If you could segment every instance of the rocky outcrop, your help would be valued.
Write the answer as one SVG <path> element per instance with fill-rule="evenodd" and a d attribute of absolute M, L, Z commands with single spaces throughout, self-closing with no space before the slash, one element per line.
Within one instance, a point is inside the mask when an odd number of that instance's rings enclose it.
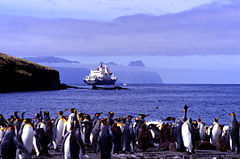
<path fill-rule="evenodd" d="M 46 90 L 63 89 L 66 87 L 60 84 L 59 76 L 59 72 L 56 70 L 49 67 L 44 66 L 25 60 L 17 58 L 1 53 L 0 54 L 0 92 L 22 91 Z"/>

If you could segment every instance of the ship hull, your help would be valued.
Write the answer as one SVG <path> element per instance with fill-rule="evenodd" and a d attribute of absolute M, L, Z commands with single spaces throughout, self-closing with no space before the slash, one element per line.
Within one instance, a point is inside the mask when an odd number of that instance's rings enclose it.
<path fill-rule="evenodd" d="M 89 85 L 114 85 L 116 81 L 117 80 L 110 79 L 112 80 L 97 80 L 99 79 L 92 80 L 88 80 L 84 79 L 84 82 Z"/>

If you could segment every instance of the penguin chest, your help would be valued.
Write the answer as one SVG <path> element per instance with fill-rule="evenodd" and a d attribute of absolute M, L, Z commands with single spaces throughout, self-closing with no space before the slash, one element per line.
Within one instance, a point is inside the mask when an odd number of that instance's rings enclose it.
<path fill-rule="evenodd" d="M 61 119 L 58 121 L 57 128 L 56 136 L 59 141 L 61 141 L 64 128 L 64 121 L 65 120 Z"/>
<path fill-rule="evenodd" d="M 212 144 L 215 146 L 219 137 L 221 133 L 221 129 L 220 131 L 218 124 L 215 124 L 212 130 Z"/>
<path fill-rule="evenodd" d="M 33 144 L 33 137 L 34 135 L 32 126 L 30 124 L 26 124 L 23 128 L 21 137 L 24 145 L 27 149 L 29 152 L 30 153 L 31 153 Z"/>
<path fill-rule="evenodd" d="M 182 126 L 181 130 L 182 134 L 183 141 L 184 145 L 186 148 L 190 148 L 191 150 L 192 144 L 192 135 L 189 129 L 189 125 L 186 123 L 185 122 Z"/>
<path fill-rule="evenodd" d="M 200 136 L 201 140 L 204 140 L 205 136 L 205 130 L 206 132 L 204 125 L 202 124 L 200 124 L 199 131 Z"/>
<path fill-rule="evenodd" d="M 71 146 L 70 142 L 71 134 L 69 134 L 66 139 L 64 145 L 64 159 L 68 159 L 71 158 L 71 152 L 70 154 L 71 151 L 70 150 Z"/>
<path fill-rule="evenodd" d="M 5 130 L 2 128 L 0 128 L 0 145 L 2 141 L 5 134 Z"/>
<path fill-rule="evenodd" d="M 46 123 L 45 125 L 42 121 L 40 124 L 39 122 L 39 128 L 42 128 L 46 133 Z"/>

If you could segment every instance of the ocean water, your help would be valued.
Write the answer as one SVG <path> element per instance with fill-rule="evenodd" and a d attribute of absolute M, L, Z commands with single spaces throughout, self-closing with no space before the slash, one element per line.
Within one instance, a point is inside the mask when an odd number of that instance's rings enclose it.
<path fill-rule="evenodd" d="M 188 117 L 195 119 L 201 118 L 207 125 L 211 124 L 216 117 L 220 117 L 219 122 L 221 124 L 228 124 L 231 118 L 230 113 L 234 112 L 240 117 L 240 85 L 195 85 L 173 84 L 149 84 L 145 85 L 127 85 L 128 90 L 101 90 L 79 89 L 72 89 L 52 91 L 41 91 L 25 92 L 3 93 L 0 94 L 0 113 L 4 115 L 5 119 L 15 111 L 26 112 L 26 117 L 34 117 L 34 114 L 42 110 L 49 110 L 51 116 L 55 117 L 58 111 L 68 108 L 76 108 L 78 112 L 88 113 L 88 114 L 92 115 L 97 112 L 103 112 L 102 117 L 106 116 L 109 111 L 113 111 L 115 113 L 115 117 L 120 117 L 130 115 L 137 117 L 142 113 L 149 115 L 146 118 L 147 121 L 158 121 L 170 116 L 179 118 L 183 117 L 183 108 L 185 103 L 189 106 L 188 113 Z M 87 86 L 82 86 L 86 88 L 91 88 Z M 158 106 L 158 110 L 154 108 Z"/>

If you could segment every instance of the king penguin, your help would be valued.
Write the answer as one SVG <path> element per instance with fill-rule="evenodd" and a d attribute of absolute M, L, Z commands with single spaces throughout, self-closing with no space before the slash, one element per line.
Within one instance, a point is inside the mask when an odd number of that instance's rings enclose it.
<path fill-rule="evenodd" d="M 123 133 L 123 152 L 129 151 L 129 152 L 133 153 L 135 144 L 135 136 L 133 128 L 133 124 L 131 120 L 134 117 L 130 115 L 127 117 L 128 119 L 124 128 Z"/>
<path fill-rule="evenodd" d="M 184 151 L 185 148 L 184 147 L 182 133 L 182 127 L 183 123 L 187 120 L 187 114 L 188 106 L 186 105 L 184 105 L 184 117 L 181 119 L 175 119 L 174 128 L 174 135 L 176 146 L 176 150 L 179 151 Z"/>
<path fill-rule="evenodd" d="M 231 119 L 232 117 L 229 127 L 229 138 L 230 148 L 232 152 L 237 151 L 235 152 L 239 152 L 239 125 L 236 119 L 236 115 L 233 111 L 233 113 L 231 113 Z"/>
<path fill-rule="evenodd" d="M 98 139 L 98 145 L 100 146 L 98 146 L 101 153 L 101 159 L 111 159 L 112 148 L 113 146 L 114 138 L 111 130 L 109 124 L 108 126 L 107 119 L 105 118 L 103 118 L 102 121 L 101 131 L 100 131 Z"/>
<path fill-rule="evenodd" d="M 190 153 L 194 153 L 193 137 L 193 130 L 191 118 L 188 119 L 188 120 L 183 123 L 181 130 L 182 135 L 183 143 L 185 147 L 187 152 Z"/>
<path fill-rule="evenodd" d="M 21 144 L 18 140 L 15 134 L 14 125 L 9 125 L 4 138 L 1 144 L 1 155 L 2 159 L 15 159 L 16 157 L 16 151 L 18 148 L 21 152 L 21 154 L 25 159 L 29 159 L 31 158 L 30 154 L 26 148 L 26 147 Z"/>
<path fill-rule="evenodd" d="M 75 118 L 72 123 L 69 131 L 65 134 L 62 145 L 62 151 L 64 154 L 64 159 L 82 159 L 85 155 L 85 146 L 81 138 L 80 129 L 78 121 Z"/>
<path fill-rule="evenodd" d="M 219 117 L 215 119 L 213 125 L 212 130 L 210 134 L 210 143 L 214 144 L 212 145 L 216 147 L 217 142 L 221 134 L 221 130 L 218 123 Z"/>
<path fill-rule="evenodd" d="M 71 125 L 74 119 L 77 119 L 77 112 L 75 108 L 71 108 L 73 109 L 68 109 L 72 112 L 71 113 L 68 117 L 67 126 L 67 131 L 69 131 L 71 127 Z"/>
<path fill-rule="evenodd" d="M 27 118 L 29 119 L 24 119 L 22 126 L 20 130 L 19 135 L 20 136 L 24 146 L 25 146 L 29 153 L 31 154 L 33 146 L 33 140 L 34 134 L 33 127 L 31 121 L 31 119 Z M 20 153 L 19 158 L 22 158 L 22 156 Z"/>
<path fill-rule="evenodd" d="M 58 152 L 58 146 L 59 144 L 62 140 L 62 136 L 64 128 L 64 124 L 65 120 L 63 116 L 64 111 L 62 111 L 58 112 L 59 117 L 58 115 L 58 117 L 55 121 L 53 125 L 53 144 L 54 150 L 57 150 Z"/>

